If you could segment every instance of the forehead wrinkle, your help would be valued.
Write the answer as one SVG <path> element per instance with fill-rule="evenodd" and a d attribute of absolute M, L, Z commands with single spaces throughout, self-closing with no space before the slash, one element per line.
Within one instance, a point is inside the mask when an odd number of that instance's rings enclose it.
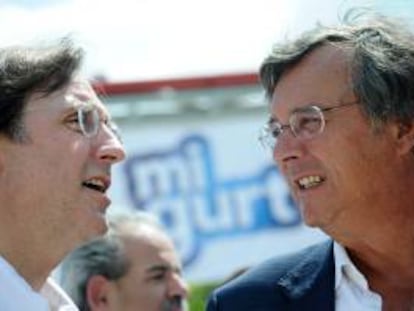
<path fill-rule="evenodd" d="M 322 99 L 327 105 L 340 103 L 344 101 L 348 102 L 355 98 L 353 91 L 352 84 L 350 62 L 348 53 L 342 49 L 329 45 L 322 45 L 307 54 L 297 62 L 283 72 L 273 91 L 272 98 L 272 110 L 281 112 L 289 110 L 290 106 L 300 106 L 307 105 L 311 103 L 319 103 Z M 324 84 L 328 91 L 323 93 L 313 91 L 315 84 Z"/>
<path fill-rule="evenodd" d="M 91 89 L 90 89 L 87 91 L 86 91 L 74 89 L 72 90 L 68 90 L 68 95 L 75 97 L 81 101 L 87 101 L 96 102 L 100 102 L 100 100 L 95 92 Z"/>
<path fill-rule="evenodd" d="M 69 81 L 68 87 L 71 91 L 76 92 L 80 94 L 95 94 L 95 93 L 90 83 L 85 79 L 81 77 L 75 77 L 70 83 Z"/>
<path fill-rule="evenodd" d="M 99 108 L 100 105 L 96 102 L 88 98 L 80 98 L 73 94 L 66 94 L 64 97 L 66 102 L 70 103 L 72 108 L 73 107 L 77 108 L 80 107 L 91 107 L 93 106 Z"/>
<path fill-rule="evenodd" d="M 282 124 L 280 125 L 289 123 L 289 120 L 293 112 L 294 113 L 297 109 L 295 108 L 293 109 L 292 110 L 290 106 L 289 107 L 287 114 L 287 118 L 286 123 L 284 123 L 280 120 L 283 119 L 276 116 L 276 111 L 272 110 L 268 120 L 268 124 L 277 123 Z M 276 105 L 274 104 L 271 105 L 274 107 L 276 107 Z"/>
<path fill-rule="evenodd" d="M 78 100 L 81 102 L 89 102 L 86 104 L 92 104 L 96 106 L 99 110 L 104 112 L 107 116 L 109 115 L 104 106 L 101 100 L 97 95 L 88 81 L 81 77 L 77 77 L 70 82 L 66 90 L 66 96 L 71 97 L 70 99 Z"/>
<path fill-rule="evenodd" d="M 281 124 L 285 124 L 289 122 L 289 119 L 291 115 L 295 112 L 298 107 L 292 107 L 292 105 L 284 105 L 280 103 L 281 99 L 277 96 L 276 91 L 276 87 L 275 87 L 271 102 L 270 103 L 270 116 L 269 121 L 276 122 Z M 280 120 L 284 119 L 281 117 L 276 116 L 276 115 L 281 108 L 279 107 L 282 107 L 282 111 L 279 111 L 280 114 L 286 114 L 286 123 L 284 123 Z"/>
<path fill-rule="evenodd" d="M 38 92 L 33 93 L 28 99 L 26 107 L 32 106 L 30 107 L 39 106 L 33 109 L 41 108 L 40 106 L 47 108 L 69 108 L 78 107 L 86 104 L 86 103 L 95 105 L 98 109 L 105 112 L 105 114 L 108 114 L 101 103 L 99 99 L 93 90 L 89 88 L 90 91 L 81 91 L 77 90 L 72 87 L 73 83 L 80 84 L 76 82 L 70 82 L 67 86 L 55 91 L 55 92 L 45 95 L 44 93 Z M 33 110 L 31 107 L 27 110 Z"/>

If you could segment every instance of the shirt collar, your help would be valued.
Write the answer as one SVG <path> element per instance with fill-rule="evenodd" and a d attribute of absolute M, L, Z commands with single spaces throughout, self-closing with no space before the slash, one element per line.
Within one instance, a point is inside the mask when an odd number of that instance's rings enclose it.
<path fill-rule="evenodd" d="M 335 272 L 335 290 L 337 289 L 343 280 L 345 278 L 354 283 L 358 286 L 364 289 L 369 290 L 368 282 L 361 272 L 357 268 L 353 263 L 350 258 L 346 250 L 343 246 L 336 242 L 334 242 L 334 250 Z"/>
<path fill-rule="evenodd" d="M 50 276 L 42 288 L 40 292 L 48 301 L 51 308 L 51 310 L 68 311 L 77 311 L 78 309 L 67 294 L 60 287 Z"/>

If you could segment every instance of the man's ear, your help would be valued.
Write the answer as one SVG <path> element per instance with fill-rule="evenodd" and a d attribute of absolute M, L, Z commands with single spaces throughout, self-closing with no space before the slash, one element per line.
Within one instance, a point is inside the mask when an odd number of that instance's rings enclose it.
<path fill-rule="evenodd" d="M 411 153 L 409 152 L 414 152 L 414 122 L 408 121 L 410 122 L 399 122 L 395 124 L 395 136 L 397 139 L 397 144 L 398 150 L 401 155 Z"/>
<path fill-rule="evenodd" d="M 86 290 L 86 299 L 89 306 L 92 311 L 100 311 L 107 310 L 108 305 L 108 301 L 109 285 L 110 281 L 103 276 L 99 275 L 95 275 L 90 277 L 87 283 Z"/>

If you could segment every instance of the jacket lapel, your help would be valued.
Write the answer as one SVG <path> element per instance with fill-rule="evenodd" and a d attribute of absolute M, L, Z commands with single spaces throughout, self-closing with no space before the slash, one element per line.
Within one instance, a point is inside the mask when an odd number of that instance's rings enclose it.
<path fill-rule="evenodd" d="M 321 311 L 334 311 L 335 301 L 334 297 L 335 271 L 333 253 L 333 242 L 329 241 L 316 247 L 310 248 L 308 252 L 304 253 L 303 260 L 291 270 L 281 277 L 278 283 L 284 293 L 289 301 L 289 310 L 312 311 L 316 310 Z"/>

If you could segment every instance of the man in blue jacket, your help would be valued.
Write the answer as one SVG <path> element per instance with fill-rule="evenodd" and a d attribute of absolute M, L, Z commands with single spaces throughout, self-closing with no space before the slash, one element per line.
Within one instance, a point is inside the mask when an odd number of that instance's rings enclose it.
<path fill-rule="evenodd" d="M 414 36 L 407 27 L 389 18 L 374 14 L 349 14 L 343 24 L 333 27 L 318 26 L 294 41 L 275 46 L 260 68 L 260 78 L 269 99 L 270 116 L 264 128 L 262 139 L 271 149 L 273 157 L 288 184 L 306 225 L 322 229 L 332 240 L 311 247 L 295 254 L 267 261 L 213 292 L 208 303 L 207 311 L 322 310 L 414 310 L 414 207 L 414 54 Z"/>

